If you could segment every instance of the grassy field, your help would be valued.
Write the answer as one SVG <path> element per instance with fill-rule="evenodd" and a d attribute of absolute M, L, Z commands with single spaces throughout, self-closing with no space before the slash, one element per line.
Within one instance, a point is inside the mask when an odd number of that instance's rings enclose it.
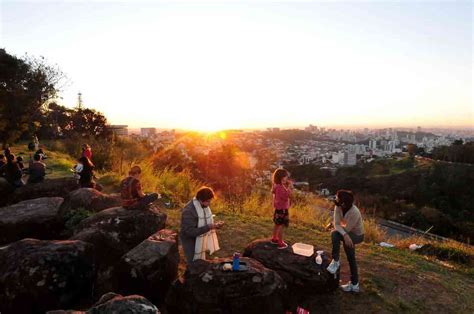
<path fill-rule="evenodd" d="M 333 294 L 301 297 L 299 304 L 312 312 L 401 313 L 474 313 L 474 271 L 472 263 L 467 265 L 449 261 L 442 261 L 410 251 L 406 247 L 412 243 L 423 243 L 427 239 L 415 238 L 401 240 L 388 238 L 372 220 L 366 220 L 366 242 L 358 246 L 357 255 L 360 271 L 362 293 L 356 294 L 346 294 L 339 291 Z M 230 211 L 228 205 L 221 198 L 214 201 L 212 207 L 217 219 L 225 221 L 225 227 L 218 231 L 221 249 L 214 257 L 230 257 L 234 251 L 242 252 L 248 243 L 256 239 L 270 237 L 273 226 L 271 219 L 271 204 L 267 193 L 254 193 L 246 200 L 241 211 Z M 329 216 L 324 212 L 328 205 L 323 200 L 298 194 L 294 200 L 295 206 L 290 210 L 292 223 L 285 233 L 285 238 L 289 243 L 302 242 L 314 245 L 316 248 L 330 251 L 330 241 L 329 234 L 323 227 Z M 161 192 L 166 201 L 170 201 L 175 205 L 173 209 L 166 209 L 163 200 L 157 204 L 168 216 L 167 227 L 179 231 L 180 219 L 180 209 L 191 197 L 193 192 L 200 183 L 192 180 L 184 173 L 178 174 L 168 171 L 155 174 L 148 164 L 144 164 L 143 183 L 145 190 Z M 76 161 L 67 155 L 46 150 L 47 157 L 46 164 L 52 171 L 48 178 L 71 176 L 70 169 Z M 113 173 L 104 173 L 97 176 L 107 191 L 115 191 L 120 177 Z M 453 252 L 474 256 L 474 248 L 451 242 L 436 245 Z M 13 153 L 23 155 L 27 164 L 29 154 L 26 145 L 19 145 L 13 148 Z M 349 281 L 349 269 L 343 252 L 342 256 L 342 281 Z M 383 248 L 376 243 L 383 240 L 395 243 L 398 248 Z M 180 275 L 184 274 L 185 265 L 183 252 L 181 251 Z"/>

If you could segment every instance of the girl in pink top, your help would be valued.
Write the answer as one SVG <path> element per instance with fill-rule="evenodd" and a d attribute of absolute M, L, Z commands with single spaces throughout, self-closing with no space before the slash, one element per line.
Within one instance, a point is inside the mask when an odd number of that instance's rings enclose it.
<path fill-rule="evenodd" d="M 279 168 L 273 174 L 272 182 L 273 182 L 272 192 L 273 194 L 273 205 L 275 210 L 273 220 L 275 224 L 271 241 L 276 244 L 278 244 L 278 249 L 284 249 L 289 246 L 283 241 L 283 226 L 288 227 L 289 225 L 289 216 L 288 212 L 289 206 L 289 197 L 291 193 L 291 182 L 289 179 L 289 173 L 285 169 Z"/>

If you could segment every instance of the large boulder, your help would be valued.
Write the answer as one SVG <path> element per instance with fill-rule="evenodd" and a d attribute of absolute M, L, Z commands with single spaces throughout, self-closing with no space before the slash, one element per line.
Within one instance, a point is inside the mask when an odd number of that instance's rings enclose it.
<path fill-rule="evenodd" d="M 116 313 L 139 314 L 143 313 L 148 314 L 160 314 L 158 308 L 145 298 L 141 296 L 137 295 L 124 296 L 110 292 L 103 295 L 97 303 L 93 307 L 86 311 L 64 310 L 58 310 L 48 311 L 47 314 L 103 314 Z"/>
<path fill-rule="evenodd" d="M 89 188 L 80 188 L 69 193 L 61 207 L 61 211 L 63 215 L 68 211 L 77 209 L 82 208 L 94 212 L 98 212 L 102 210 L 114 207 L 120 206 L 122 201 L 119 194 L 112 194 L 110 195 L 104 194 L 99 191 L 95 189 Z"/>
<path fill-rule="evenodd" d="M 81 221 L 75 229 L 71 239 L 80 240 L 94 244 L 98 265 L 105 264 L 109 265 L 116 262 L 120 257 L 153 234 L 165 227 L 167 215 L 155 209 L 143 210 L 128 210 L 121 207 L 116 207 L 101 211 Z"/>
<path fill-rule="evenodd" d="M 0 197 L 0 206 L 4 206 L 8 204 L 12 204 L 17 203 L 24 200 L 34 199 L 44 197 L 61 197 L 65 198 L 69 193 L 69 192 L 78 188 L 79 187 L 76 179 L 72 178 L 57 178 L 55 179 L 47 179 L 41 183 L 31 184 L 27 184 L 24 186 L 16 189 L 5 197 Z"/>
<path fill-rule="evenodd" d="M 314 254 L 309 257 L 294 254 L 291 246 L 283 250 L 277 249 L 277 246 L 267 239 L 260 239 L 254 241 L 247 246 L 244 252 L 244 256 L 250 257 L 257 260 L 266 267 L 275 271 L 282 277 L 290 288 L 296 288 L 300 291 L 306 291 L 312 293 L 318 293 L 334 291 L 338 287 L 339 281 L 339 273 L 332 275 L 326 270 L 331 260 L 325 251 L 322 256 L 322 264 L 318 265 L 315 261 L 316 253 L 316 248 Z"/>
<path fill-rule="evenodd" d="M 177 277 L 178 273 L 179 255 L 177 237 L 177 233 L 171 230 L 163 229 L 148 238 L 124 255 L 121 258 L 115 269 L 115 274 L 113 277 L 117 279 L 117 291 L 123 294 L 137 294 L 145 296 L 155 304 L 162 303 L 171 284 Z"/>
<path fill-rule="evenodd" d="M 62 197 L 44 197 L 25 201 L 5 207 L 0 208 L 0 244 L 10 243 L 28 237 L 43 239 L 52 239 L 57 238 L 61 231 L 64 224 L 59 214 L 59 209 L 63 201 Z"/>
<path fill-rule="evenodd" d="M 256 260 L 249 258 L 241 258 L 241 262 L 246 264 L 249 270 L 235 272 L 222 270 L 223 262 L 231 261 L 231 259 L 217 259 L 210 261 L 198 260 L 189 265 L 184 276 L 184 282 L 176 281 L 172 287 L 166 301 L 167 309 L 170 313 L 284 313 L 285 305 L 286 285 L 277 273 L 265 267 Z"/>
<path fill-rule="evenodd" d="M 107 293 L 101 297 L 101 298 L 93 307 L 89 309 L 86 313 L 91 314 L 107 314 L 111 313 L 148 314 L 161 314 L 157 307 L 148 300 L 142 296 L 136 295 L 123 296 L 118 294 L 112 293 Z"/>
<path fill-rule="evenodd" d="M 0 248 L 0 313 L 43 313 L 48 310 L 74 306 L 79 300 L 89 297 L 92 290 L 94 275 L 94 265 L 92 245 L 79 241 L 45 241 L 33 239 L 24 239 L 4 247 Z"/>

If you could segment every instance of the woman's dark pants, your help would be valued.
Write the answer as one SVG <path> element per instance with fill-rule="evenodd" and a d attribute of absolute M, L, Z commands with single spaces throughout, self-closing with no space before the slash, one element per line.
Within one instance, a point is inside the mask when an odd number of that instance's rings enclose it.
<path fill-rule="evenodd" d="M 350 232 L 348 233 L 354 245 L 354 248 L 349 248 L 344 244 L 344 250 L 346 254 L 349 263 L 351 274 L 351 280 L 352 284 L 358 284 L 358 270 L 356 260 L 355 252 L 355 245 L 363 242 L 364 235 L 356 235 Z M 332 244 L 332 255 L 334 260 L 339 261 L 340 253 L 340 243 L 342 242 L 344 243 L 344 239 L 342 235 L 338 231 L 334 230 L 331 234 Z"/>

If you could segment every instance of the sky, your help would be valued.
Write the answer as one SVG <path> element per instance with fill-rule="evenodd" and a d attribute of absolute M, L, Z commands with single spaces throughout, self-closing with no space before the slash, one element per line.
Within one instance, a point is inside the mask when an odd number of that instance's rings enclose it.
<path fill-rule="evenodd" d="M 104 113 L 111 124 L 125 124 L 131 127 L 149 127 L 206 130 L 278 127 L 299 127 L 311 124 L 320 126 L 375 127 L 389 126 L 474 127 L 473 80 L 473 5 L 471 1 L 231 1 L 184 2 L 175 1 L 0 1 L 0 46 L 16 56 L 44 56 L 49 64 L 57 64 L 69 79 L 63 89 L 61 103 L 70 107 L 77 105 L 77 92 L 82 92 L 84 105 Z"/>

